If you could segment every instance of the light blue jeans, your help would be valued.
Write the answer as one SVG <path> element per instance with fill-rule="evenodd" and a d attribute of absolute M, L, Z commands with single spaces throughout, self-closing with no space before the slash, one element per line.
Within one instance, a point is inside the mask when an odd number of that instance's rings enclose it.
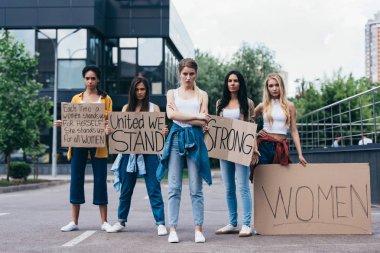
<path fill-rule="evenodd" d="M 243 225 L 251 226 L 252 206 L 252 202 L 250 189 L 249 176 L 250 171 L 248 167 L 246 166 L 231 162 L 230 161 L 220 160 L 221 173 L 225 188 L 226 192 L 226 199 L 229 212 L 229 223 L 236 226 L 238 217 L 237 206 L 236 186 L 235 177 L 239 189 L 242 201 L 243 215 Z"/>
<path fill-rule="evenodd" d="M 186 160 L 188 170 L 190 195 L 192 203 L 193 214 L 194 224 L 199 226 L 203 226 L 204 212 L 204 198 L 202 188 L 202 179 L 196 166 L 195 162 L 186 156 L 180 156 L 178 150 L 178 137 L 174 136 L 172 140 L 171 148 L 168 167 L 168 185 L 169 189 L 168 196 L 168 214 L 169 226 L 176 228 L 178 223 L 179 211 L 181 199 L 182 185 L 182 181 L 184 166 Z"/>

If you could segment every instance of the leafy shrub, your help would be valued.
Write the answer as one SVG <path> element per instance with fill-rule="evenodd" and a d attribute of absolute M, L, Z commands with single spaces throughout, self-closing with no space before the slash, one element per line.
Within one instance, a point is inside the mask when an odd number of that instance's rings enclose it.
<path fill-rule="evenodd" d="M 14 161 L 10 163 L 10 177 L 14 178 L 15 179 L 23 179 L 26 181 L 27 178 L 31 172 L 31 168 L 29 164 L 25 162 Z"/>

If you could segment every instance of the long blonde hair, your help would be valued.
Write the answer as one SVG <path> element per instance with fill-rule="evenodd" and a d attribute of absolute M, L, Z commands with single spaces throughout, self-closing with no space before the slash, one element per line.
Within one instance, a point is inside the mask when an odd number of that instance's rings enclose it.
<path fill-rule="evenodd" d="M 281 108 L 284 113 L 286 118 L 285 123 L 285 125 L 289 126 L 291 118 L 289 106 L 285 90 L 283 78 L 277 73 L 271 73 L 266 77 L 264 90 L 263 95 L 263 113 L 266 113 L 269 124 L 271 125 L 273 124 L 272 109 L 272 98 L 269 92 L 268 87 L 268 82 L 271 78 L 277 81 L 279 85 L 280 91 L 280 98 L 279 96 L 280 104 Z"/>
<path fill-rule="evenodd" d="M 180 61 L 178 67 L 179 75 L 181 74 L 182 70 L 186 67 L 194 69 L 197 76 L 198 66 L 195 60 L 191 58 L 185 58 Z M 194 82 L 194 93 L 198 100 L 200 104 L 202 104 L 202 100 L 201 91 L 202 91 L 196 84 L 196 82 Z"/>

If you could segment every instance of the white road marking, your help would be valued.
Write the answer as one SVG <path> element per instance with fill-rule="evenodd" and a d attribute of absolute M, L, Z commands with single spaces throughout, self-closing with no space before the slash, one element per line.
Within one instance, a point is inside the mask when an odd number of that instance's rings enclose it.
<path fill-rule="evenodd" d="M 97 231 L 95 230 L 88 230 L 77 237 L 66 243 L 61 246 L 66 247 L 70 247 L 74 246 L 84 240 L 92 235 Z"/>
<path fill-rule="evenodd" d="M 0 213 L 0 216 L 8 215 L 10 213 Z"/>

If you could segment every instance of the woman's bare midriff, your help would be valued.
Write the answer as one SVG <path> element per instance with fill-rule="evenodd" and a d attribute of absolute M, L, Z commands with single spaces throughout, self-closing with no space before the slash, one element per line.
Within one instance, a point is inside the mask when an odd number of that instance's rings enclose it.
<path fill-rule="evenodd" d="M 267 133 L 268 135 L 278 140 L 282 140 L 286 139 L 286 135 L 273 133 Z"/>

